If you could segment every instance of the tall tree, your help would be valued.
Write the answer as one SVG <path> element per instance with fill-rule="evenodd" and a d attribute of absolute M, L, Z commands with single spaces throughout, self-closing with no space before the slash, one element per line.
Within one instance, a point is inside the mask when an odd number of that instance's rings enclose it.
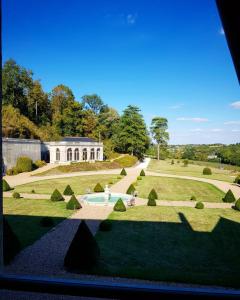
<path fill-rule="evenodd" d="M 50 94 L 51 100 L 51 105 L 53 113 L 54 114 L 62 114 L 64 109 L 68 107 L 68 105 L 73 103 L 74 101 L 74 97 L 73 93 L 70 88 L 64 85 L 60 84 L 54 88 Z"/>
<path fill-rule="evenodd" d="M 96 114 L 98 114 L 101 110 L 103 108 L 104 104 L 101 98 L 97 94 L 93 94 L 91 95 L 86 95 L 82 97 L 82 101 L 83 105 L 86 109 L 90 109 L 91 110 Z"/>
<path fill-rule="evenodd" d="M 117 132 L 114 138 L 118 150 L 124 152 L 130 153 L 137 156 L 138 158 L 142 159 L 145 152 L 149 145 L 149 139 L 147 129 L 143 117 L 140 113 L 140 109 L 135 106 L 129 105 L 124 111 L 122 116 L 121 116 Z"/>
<path fill-rule="evenodd" d="M 62 118 L 63 122 L 63 135 L 66 136 L 81 136 L 83 133 L 83 115 L 84 113 L 82 109 L 82 105 L 79 102 L 75 101 L 74 102 L 69 104 L 68 107 L 63 110 Z"/>
<path fill-rule="evenodd" d="M 156 117 L 152 119 L 150 130 L 151 130 L 151 133 L 154 139 L 157 143 L 158 155 L 158 161 L 160 158 L 160 145 L 162 146 L 166 146 L 169 139 L 169 133 L 167 132 L 168 126 L 168 120 L 165 118 L 160 117 Z"/>

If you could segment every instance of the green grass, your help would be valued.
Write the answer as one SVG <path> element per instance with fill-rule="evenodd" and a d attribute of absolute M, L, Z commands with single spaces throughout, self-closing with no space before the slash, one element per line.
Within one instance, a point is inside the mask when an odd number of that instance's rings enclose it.
<path fill-rule="evenodd" d="M 55 226 L 66 218 L 70 216 L 73 212 L 66 209 L 66 202 L 52 202 L 49 200 L 22 199 L 4 198 L 3 205 L 3 210 L 4 214 L 12 229 L 15 233 L 19 239 L 21 244 L 21 248 L 25 248 L 26 246 L 30 245 L 40 238 L 44 234 L 52 228 L 50 227 L 44 227 L 40 226 L 40 221 L 43 216 L 48 216 L 53 217 L 54 225 Z"/>
<path fill-rule="evenodd" d="M 197 201 L 214 202 L 222 202 L 222 199 L 225 194 L 220 190 L 216 187 L 211 184 L 203 182 L 192 180 L 176 178 L 165 177 L 155 176 L 145 176 L 142 180 L 137 182 L 136 188 L 138 192 L 139 197 L 143 198 L 147 198 L 152 188 L 154 188 L 158 195 L 158 199 L 163 200 L 190 200 L 190 196 L 196 196 Z"/>
<path fill-rule="evenodd" d="M 93 271 L 100 275 L 117 276 L 164 281 L 219 285 L 234 286 L 240 287 L 239 277 L 240 273 L 240 258 L 239 254 L 240 244 L 240 213 L 232 209 L 208 209 L 198 210 L 194 208 L 160 207 L 152 207 L 140 206 L 129 209 L 126 213 L 112 212 L 108 219 L 112 220 L 112 230 L 108 232 L 98 232 L 96 236 L 101 252 L 100 266 Z"/>
<path fill-rule="evenodd" d="M 26 184 L 17 186 L 14 190 L 20 193 L 31 193 L 31 190 L 35 189 L 35 193 L 44 194 L 51 194 L 56 187 L 62 194 L 68 184 L 70 185 L 75 194 L 85 194 L 87 189 L 90 188 L 92 192 L 98 181 L 103 187 L 110 182 L 116 183 L 119 179 L 116 178 L 120 175 L 108 175 L 100 174 L 102 175 L 97 175 L 79 176 L 62 178 L 36 181 L 31 183 Z"/>
<path fill-rule="evenodd" d="M 224 170 L 212 167 L 217 165 L 215 164 L 217 163 L 210 163 L 200 162 L 203 163 L 201 166 L 196 164 L 197 162 L 193 164 L 189 163 L 187 167 L 183 167 L 183 162 L 178 163 L 177 165 L 177 160 L 173 160 L 175 161 L 174 165 L 171 165 L 171 160 L 162 160 L 158 161 L 152 158 L 148 167 L 148 171 L 161 172 L 161 173 L 177 175 L 188 176 L 198 177 L 203 178 L 214 179 L 229 182 L 233 182 L 237 174 L 236 172 L 229 170 Z M 212 175 L 203 175 L 202 173 L 204 166 L 210 166 L 212 170 Z M 208 164 L 212 164 L 211 166 Z"/>

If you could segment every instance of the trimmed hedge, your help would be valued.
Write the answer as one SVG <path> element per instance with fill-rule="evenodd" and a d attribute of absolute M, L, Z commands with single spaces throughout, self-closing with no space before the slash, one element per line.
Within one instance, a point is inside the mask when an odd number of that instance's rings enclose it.
<path fill-rule="evenodd" d="M 171 165 L 174 165 L 174 160 L 172 160 L 171 163 Z"/>
<path fill-rule="evenodd" d="M 236 201 L 235 205 L 235 209 L 239 211 L 240 211 L 240 198 Z"/>
<path fill-rule="evenodd" d="M 140 173 L 140 176 L 145 176 L 145 171 L 142 169 Z"/>
<path fill-rule="evenodd" d="M 103 220 L 99 225 L 99 230 L 102 231 L 110 231 L 112 228 L 112 222 L 109 220 Z"/>
<path fill-rule="evenodd" d="M 223 202 L 232 203 L 236 201 L 235 197 L 232 191 L 229 189 L 227 193 L 225 195 L 223 199 L 222 197 Z"/>
<path fill-rule="evenodd" d="M 235 178 L 234 183 L 239 184 L 240 184 L 240 175 L 239 175 Z"/>
<path fill-rule="evenodd" d="M 204 209 L 204 204 L 201 202 L 197 202 L 195 206 L 196 209 Z"/>
<path fill-rule="evenodd" d="M 122 199 L 120 197 L 117 202 L 115 204 L 113 210 L 115 211 L 122 212 L 126 211 L 126 208 L 124 203 Z"/>
<path fill-rule="evenodd" d="M 147 207 L 148 206 L 156 206 L 157 204 L 156 203 L 156 199 L 153 194 L 150 193 L 148 197 Z"/>
<path fill-rule="evenodd" d="M 10 185 L 8 183 L 4 178 L 2 181 L 2 186 L 3 192 L 8 191 L 12 190 L 11 189 Z"/>
<path fill-rule="evenodd" d="M 40 221 L 40 225 L 43 227 L 49 227 L 54 226 L 54 222 L 52 217 L 46 216 L 47 217 L 42 217 Z"/>
<path fill-rule="evenodd" d="M 47 163 L 45 161 L 41 160 L 36 160 L 34 163 L 34 165 L 38 168 L 40 168 L 46 165 Z"/>
<path fill-rule="evenodd" d="M 139 176 L 138 175 L 137 180 L 142 180 L 142 178 L 143 177 Z"/>
<path fill-rule="evenodd" d="M 32 159 L 26 156 L 22 156 L 24 157 L 18 157 L 16 165 L 17 170 L 19 173 L 24 172 L 29 172 L 33 170 L 33 164 Z"/>
<path fill-rule="evenodd" d="M 50 199 L 52 199 L 50 200 L 55 202 L 58 201 L 64 201 L 64 198 L 61 194 L 57 189 L 55 189 L 52 194 Z"/>
<path fill-rule="evenodd" d="M 125 176 L 127 175 L 127 173 L 125 169 L 123 168 L 120 173 L 120 175 Z"/>
<path fill-rule="evenodd" d="M 135 191 L 136 190 L 133 184 L 131 184 L 127 190 L 127 192 L 126 193 L 130 195 L 132 195 Z"/>
<path fill-rule="evenodd" d="M 17 199 L 21 198 L 20 194 L 17 192 L 13 192 L 12 197 L 16 199 Z"/>
<path fill-rule="evenodd" d="M 206 166 L 203 170 L 203 175 L 212 175 L 212 173 L 211 168 L 207 167 Z"/>
<path fill-rule="evenodd" d="M 100 255 L 100 250 L 98 245 L 94 237 L 86 224 L 84 219 L 80 224 L 76 233 L 71 243 L 64 260 L 64 265 L 67 270 L 72 271 L 85 271 L 90 270 L 97 265 Z"/>
<path fill-rule="evenodd" d="M 196 201 L 196 197 L 194 196 L 195 195 L 191 196 L 190 200 L 195 201 Z"/>
<path fill-rule="evenodd" d="M 71 210 L 80 209 L 82 208 L 81 204 L 80 204 L 75 196 L 76 195 L 72 195 L 70 199 L 67 203 L 66 205 L 66 209 Z"/>
<path fill-rule="evenodd" d="M 74 193 L 70 186 L 71 185 L 67 185 L 63 193 L 65 195 L 73 195 Z"/>
<path fill-rule="evenodd" d="M 95 187 L 94 188 L 94 192 L 98 193 L 99 192 L 104 192 L 104 189 L 100 183 L 97 183 Z"/>
<path fill-rule="evenodd" d="M 154 188 L 150 191 L 148 198 L 148 200 L 150 196 L 151 197 L 155 199 L 158 199 L 158 196 Z"/>

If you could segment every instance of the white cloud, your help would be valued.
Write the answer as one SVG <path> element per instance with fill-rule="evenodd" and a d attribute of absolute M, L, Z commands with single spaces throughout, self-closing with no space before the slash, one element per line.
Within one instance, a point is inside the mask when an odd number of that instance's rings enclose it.
<path fill-rule="evenodd" d="M 138 14 L 129 14 L 126 16 L 126 20 L 127 24 L 132 25 L 134 25 L 136 23 L 137 15 Z"/>
<path fill-rule="evenodd" d="M 197 117 L 193 118 L 185 117 L 180 117 L 176 119 L 179 121 L 190 121 L 200 123 L 204 122 L 208 122 L 209 120 L 206 118 L 201 118 Z"/>
<path fill-rule="evenodd" d="M 224 131 L 222 129 L 218 128 L 214 128 L 209 131 L 215 132 L 219 132 Z"/>
<path fill-rule="evenodd" d="M 240 125 L 240 121 L 228 121 L 223 123 L 226 125 Z"/>
<path fill-rule="evenodd" d="M 221 27 L 219 31 L 220 36 L 221 35 L 225 35 L 224 29 Z"/>
<path fill-rule="evenodd" d="M 232 103 L 229 105 L 235 109 L 240 109 L 240 101 L 237 101 Z"/>
<path fill-rule="evenodd" d="M 232 129 L 232 132 L 240 132 L 240 129 Z"/>
<path fill-rule="evenodd" d="M 175 104 L 177 105 L 173 105 L 168 108 L 172 109 L 179 109 L 185 104 Z"/>
<path fill-rule="evenodd" d="M 189 131 L 194 132 L 202 132 L 204 130 L 200 128 L 194 128 L 196 129 L 192 129 Z"/>

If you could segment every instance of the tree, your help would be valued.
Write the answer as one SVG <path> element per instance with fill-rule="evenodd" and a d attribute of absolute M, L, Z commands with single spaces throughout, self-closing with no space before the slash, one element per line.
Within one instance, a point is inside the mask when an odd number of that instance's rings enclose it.
<path fill-rule="evenodd" d="M 147 129 L 143 117 L 140 113 L 140 109 L 135 106 L 129 105 L 124 111 L 120 119 L 116 135 L 115 133 L 114 140 L 116 145 L 116 149 L 121 152 L 127 153 L 131 153 L 131 154 L 136 156 L 140 159 L 142 159 L 145 152 L 149 145 L 149 139 Z"/>
<path fill-rule="evenodd" d="M 152 119 L 151 126 L 150 130 L 153 137 L 157 143 L 158 155 L 157 154 L 158 161 L 160 158 L 160 146 L 167 146 L 167 143 L 169 139 L 169 134 L 166 130 L 168 129 L 168 120 L 165 118 L 160 117 L 156 117 Z"/>
<path fill-rule="evenodd" d="M 83 135 L 83 115 L 84 113 L 81 104 L 75 101 L 74 102 L 70 102 L 67 107 L 63 110 L 63 114 L 62 114 L 60 123 L 58 123 L 62 128 L 57 127 L 59 131 L 62 131 L 62 135 L 67 136 L 79 136 Z"/>
<path fill-rule="evenodd" d="M 74 96 L 70 88 L 64 85 L 60 84 L 54 88 L 50 94 L 51 102 L 51 106 L 53 113 L 54 114 L 58 114 L 62 115 L 63 114 L 63 110 L 68 107 L 71 102 L 71 105 L 74 101 Z"/>
<path fill-rule="evenodd" d="M 114 109 L 105 105 L 101 110 L 98 117 L 98 125 L 96 129 L 100 134 L 100 136 L 103 140 L 108 139 L 109 139 L 116 133 L 118 122 L 119 124 L 120 117 L 117 111 Z"/>
<path fill-rule="evenodd" d="M 92 111 L 96 114 L 98 114 L 103 106 L 104 105 L 102 99 L 97 94 L 94 94 L 90 95 L 85 95 L 82 97 L 82 101 L 83 105 L 86 109 L 90 109 Z"/>

